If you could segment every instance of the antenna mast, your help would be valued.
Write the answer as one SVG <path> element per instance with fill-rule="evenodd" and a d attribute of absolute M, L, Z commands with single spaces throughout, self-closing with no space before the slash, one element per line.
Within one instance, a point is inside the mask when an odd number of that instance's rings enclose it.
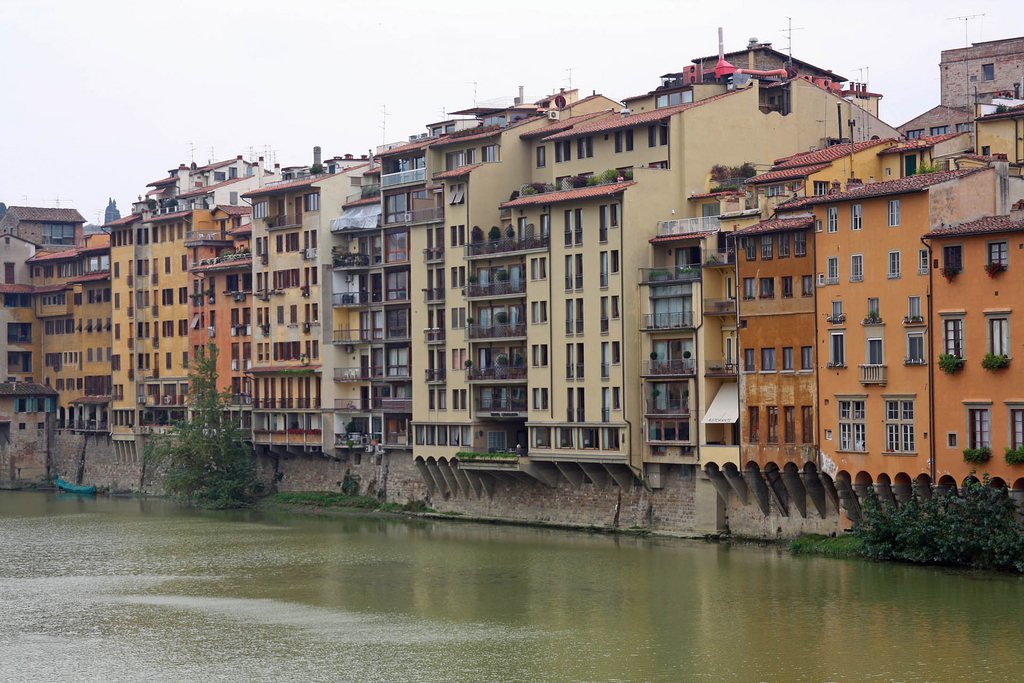
<path fill-rule="evenodd" d="M 787 35 L 788 42 L 787 49 L 790 63 L 792 61 L 792 34 L 794 31 L 803 30 L 803 27 L 793 28 L 792 25 L 792 18 L 788 16 L 785 17 L 788 21 L 788 28 L 780 30 Z"/>

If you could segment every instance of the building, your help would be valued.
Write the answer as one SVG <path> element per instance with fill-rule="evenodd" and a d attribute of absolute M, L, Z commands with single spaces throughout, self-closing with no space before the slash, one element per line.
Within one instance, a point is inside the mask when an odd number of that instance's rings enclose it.
<path fill-rule="evenodd" d="M 1009 171 L 1012 176 L 1024 176 L 1024 104 L 1022 103 L 1012 106 L 1004 106 L 1002 111 L 997 111 L 981 116 L 976 120 L 977 132 L 977 150 L 980 155 L 985 156 L 1003 153 L 1010 164 Z"/>
<path fill-rule="evenodd" d="M 76 209 L 15 206 L 10 206 L 0 220 L 0 234 L 17 236 L 52 251 L 72 248 L 83 243 L 83 231 L 85 220 Z"/>
<path fill-rule="evenodd" d="M 34 287 L 31 282 L 30 269 L 27 263 L 36 253 L 38 246 L 32 242 L 12 234 L 2 234 L 4 277 L 0 289 L 3 293 L 4 304 L 0 311 L 0 328 L 6 335 L 7 348 L 0 356 L 0 379 L 6 382 L 23 382 L 30 383 L 40 379 L 41 361 L 39 350 L 40 333 L 37 328 L 34 313 Z"/>
<path fill-rule="evenodd" d="M 1015 491 L 1024 490 L 1020 464 L 1024 453 L 1024 405 L 1013 351 L 1015 335 L 1020 333 L 1015 313 L 1020 310 L 1021 287 L 1014 285 L 1024 233 L 1024 202 L 1017 202 L 1010 213 L 938 226 L 924 235 L 937 271 L 932 278 L 935 304 L 930 323 L 933 330 L 930 358 L 941 360 L 933 371 L 935 411 L 935 483 L 946 490 L 960 486 L 969 478 L 980 479 L 983 473 L 993 477 L 993 486 L 1011 486 Z"/>
<path fill-rule="evenodd" d="M 40 383 L 5 382 L 0 384 L 0 488 L 13 487 L 47 480 L 50 475 L 50 458 L 52 453 L 56 404 L 56 392 L 51 388 Z"/>

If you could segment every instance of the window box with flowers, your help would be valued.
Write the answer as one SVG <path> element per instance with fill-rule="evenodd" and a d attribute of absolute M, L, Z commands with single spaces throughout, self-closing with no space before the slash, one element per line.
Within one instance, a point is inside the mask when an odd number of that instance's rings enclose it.
<path fill-rule="evenodd" d="M 1008 465 L 1024 464 L 1024 446 L 1013 450 L 1009 447 L 1005 447 L 1005 453 L 1004 457 L 1005 461 Z"/>
<path fill-rule="evenodd" d="M 915 315 L 917 316 L 905 316 L 903 320 L 903 325 L 910 325 L 923 324 L 924 320 L 923 316 Z"/>
<path fill-rule="evenodd" d="M 862 325 L 879 324 L 883 321 L 881 317 L 878 313 L 872 312 L 862 320 Z"/>
<path fill-rule="evenodd" d="M 1010 356 L 1003 354 L 998 354 L 986 353 L 981 363 L 982 367 L 987 370 L 993 370 L 1004 369 L 1008 367 L 1010 363 Z"/>
<path fill-rule="evenodd" d="M 750 301 L 754 300 L 755 297 L 750 295 L 744 294 L 742 298 L 743 301 Z"/>
<path fill-rule="evenodd" d="M 991 458 L 991 448 L 984 446 L 979 448 L 967 448 L 963 449 L 963 459 L 965 463 L 982 464 Z"/>
<path fill-rule="evenodd" d="M 941 272 L 942 276 L 946 279 L 947 283 L 951 283 L 955 277 L 962 272 L 962 268 L 952 265 L 947 265 L 942 268 Z"/>
<path fill-rule="evenodd" d="M 991 279 L 995 279 L 996 275 L 1006 271 L 1008 266 L 998 262 L 989 262 L 985 267 L 985 271 Z"/>
<path fill-rule="evenodd" d="M 844 369 L 847 367 L 845 363 L 841 362 L 833 362 L 831 361 L 826 364 L 826 369 Z"/>
<path fill-rule="evenodd" d="M 965 363 L 965 359 L 948 354 L 940 354 L 938 364 L 940 369 L 947 374 L 954 374 L 963 368 Z"/>

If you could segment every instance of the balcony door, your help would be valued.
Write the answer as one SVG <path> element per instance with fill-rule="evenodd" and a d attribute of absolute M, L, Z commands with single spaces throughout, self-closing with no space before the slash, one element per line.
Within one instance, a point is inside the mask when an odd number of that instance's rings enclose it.
<path fill-rule="evenodd" d="M 871 365 L 881 365 L 884 363 L 883 356 L 883 350 L 882 339 L 878 338 L 868 339 L 867 354 L 867 363 Z"/>

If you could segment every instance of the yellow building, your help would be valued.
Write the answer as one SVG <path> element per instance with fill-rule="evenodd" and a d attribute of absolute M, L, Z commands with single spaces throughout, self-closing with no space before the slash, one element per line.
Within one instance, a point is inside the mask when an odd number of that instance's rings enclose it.
<path fill-rule="evenodd" d="M 41 380 L 42 359 L 40 355 L 41 334 L 34 314 L 35 296 L 31 276 L 31 269 L 27 262 L 32 259 L 39 249 L 38 245 L 26 239 L 13 234 L 3 234 L 3 254 L 4 278 L 0 288 L 4 298 L 4 304 L 0 311 L 0 328 L 6 336 L 6 350 L 0 357 L 0 377 L 6 382 L 37 382 Z"/>
<path fill-rule="evenodd" d="M 978 117 L 975 121 L 977 140 L 976 152 L 985 157 L 1000 154 L 1006 155 L 1006 159 L 1010 164 L 1010 174 L 1016 176 L 1024 175 L 1024 105 L 1019 104 Z"/>

